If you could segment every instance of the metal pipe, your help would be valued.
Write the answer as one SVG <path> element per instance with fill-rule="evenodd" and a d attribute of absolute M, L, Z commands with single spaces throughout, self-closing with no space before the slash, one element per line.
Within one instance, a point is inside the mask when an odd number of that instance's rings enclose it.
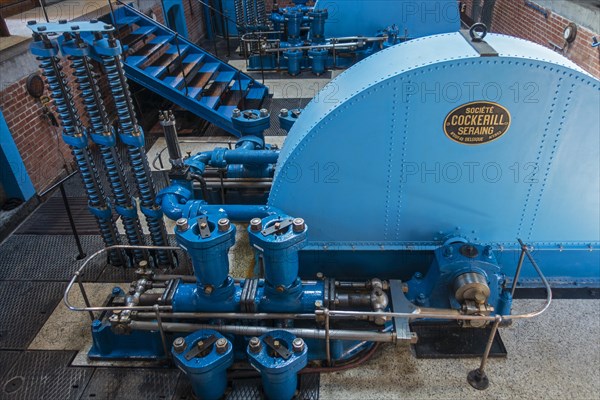
<path fill-rule="evenodd" d="M 482 373 L 485 371 L 486 364 L 488 359 L 495 336 L 499 325 L 502 320 L 502 316 L 496 316 L 495 322 L 492 327 L 486 346 L 485 350 L 482 357 L 481 362 L 479 369 Z"/>
<path fill-rule="evenodd" d="M 163 327 L 162 321 L 160 315 L 159 308 L 158 304 L 155 304 L 154 307 L 155 315 L 157 320 L 157 324 L 159 328 L 161 340 L 165 357 L 170 358 L 170 352 L 169 354 L 166 338 Z"/>
<path fill-rule="evenodd" d="M 304 320 L 314 320 L 317 316 L 314 314 L 278 313 L 211 313 L 207 312 L 201 313 L 202 312 L 195 313 L 176 312 L 172 313 L 161 313 L 161 317 L 166 318 L 189 319 L 236 319 L 259 320 L 287 319 Z M 136 317 L 144 319 L 154 318 L 154 313 L 148 312 L 138 312 Z"/>
<path fill-rule="evenodd" d="M 224 333 L 248 336 L 260 336 L 275 329 L 271 327 L 230 325 L 196 324 L 164 322 L 162 324 L 165 332 L 186 333 L 206 329 L 212 329 Z M 350 340 L 376 342 L 395 343 L 396 339 L 395 333 L 386 333 L 371 331 L 345 330 L 338 330 L 334 329 L 329 331 L 330 338 L 336 340 Z M 313 339 L 318 339 L 322 340 L 326 339 L 326 332 L 322 329 L 298 328 L 277 328 L 289 332 L 299 337 Z M 131 321 L 130 326 L 133 330 L 155 331 L 158 329 L 158 324 L 154 322 Z"/>
<path fill-rule="evenodd" d="M 361 319 L 367 317 L 375 317 L 420 319 L 461 320 L 496 321 L 497 316 L 463 315 L 457 314 L 457 310 L 451 309 L 443 310 L 424 308 L 417 308 L 413 313 L 381 312 L 328 310 L 328 316 L 333 317 L 339 316 L 346 317 L 355 317 Z M 102 307 L 74 307 L 68 300 L 68 295 L 79 275 L 96 256 L 115 249 L 134 249 L 138 248 L 152 250 L 178 250 L 178 247 L 166 246 L 142 246 L 116 245 L 104 248 L 91 255 L 81 266 L 76 272 L 68 284 L 63 297 L 63 301 L 68 308 L 73 311 L 102 311 L 121 310 L 154 311 L 154 307 L 144 306 Z M 538 316 L 548 309 L 551 303 L 552 297 L 552 293 L 550 285 L 548 281 L 526 247 L 525 248 L 525 253 L 544 284 L 547 294 L 546 300 L 543 307 L 533 312 L 522 314 L 501 316 L 503 320 L 526 319 Z M 172 311 L 172 306 L 159 306 L 159 310 L 164 311 Z M 322 316 L 323 310 L 317 310 L 315 314 Z M 214 313 L 215 318 L 218 318 L 219 313 Z M 523 242 L 518 238 L 519 243 L 524 246 Z M 364 337 L 357 340 L 367 340 Z M 253 336 L 259 336 L 263 333 L 261 333 Z"/>
<path fill-rule="evenodd" d="M 511 291 L 511 298 L 514 298 L 514 294 L 516 289 L 517 283 L 520 276 L 521 270 L 523 265 L 525 254 L 525 249 L 522 248 L 519 258 L 514 278 L 513 279 Z"/>

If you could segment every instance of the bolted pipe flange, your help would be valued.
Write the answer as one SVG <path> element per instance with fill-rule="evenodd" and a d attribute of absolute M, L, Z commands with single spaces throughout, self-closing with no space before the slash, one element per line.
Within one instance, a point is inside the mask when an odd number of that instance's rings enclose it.
<path fill-rule="evenodd" d="M 188 219 L 184 218 L 181 218 L 176 221 L 176 226 L 178 230 L 178 231 L 183 232 L 188 230 L 189 228 L 189 224 Z"/>
<path fill-rule="evenodd" d="M 173 342 L 173 349 L 178 353 L 182 353 L 185 349 L 187 345 L 185 339 L 182 337 L 177 337 Z"/>
<path fill-rule="evenodd" d="M 299 353 L 303 351 L 305 346 L 305 343 L 303 339 L 301 338 L 295 338 L 292 343 L 292 347 L 294 352 Z"/>
<path fill-rule="evenodd" d="M 262 230 L 262 220 L 259 218 L 255 218 L 250 221 L 250 226 L 252 231 L 257 232 Z"/>
<path fill-rule="evenodd" d="M 217 340 L 215 344 L 216 352 L 219 354 L 224 354 L 226 351 L 228 347 L 228 343 L 227 339 L 223 338 L 221 338 Z"/>
<path fill-rule="evenodd" d="M 293 231 L 297 233 L 300 233 L 304 231 L 306 227 L 304 219 L 300 218 L 295 218 L 293 221 Z"/>
<path fill-rule="evenodd" d="M 257 337 L 252 337 L 249 342 L 249 348 L 251 352 L 256 353 L 260 352 L 261 348 L 262 350 L 262 345 L 261 340 Z"/>
<path fill-rule="evenodd" d="M 230 225 L 230 220 L 226 218 L 221 218 L 223 219 L 219 219 L 218 224 L 218 231 L 221 232 L 226 232 L 230 229 L 231 223 Z"/>

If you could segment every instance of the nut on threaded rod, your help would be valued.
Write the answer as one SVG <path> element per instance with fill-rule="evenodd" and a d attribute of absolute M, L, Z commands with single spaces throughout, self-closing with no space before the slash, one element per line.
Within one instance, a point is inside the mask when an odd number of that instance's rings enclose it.
<path fill-rule="evenodd" d="M 249 348 L 252 353 L 257 353 L 261 351 L 262 345 L 260 339 L 257 337 L 252 337 L 249 342 Z"/>
<path fill-rule="evenodd" d="M 181 218 L 176 221 L 176 226 L 178 231 L 183 232 L 189 229 L 189 224 L 188 219 L 184 218 Z"/>
<path fill-rule="evenodd" d="M 228 347 L 228 343 L 227 339 L 223 338 L 221 338 L 216 341 L 215 346 L 216 350 L 218 354 L 224 354 L 226 351 Z"/>
<path fill-rule="evenodd" d="M 292 345 L 293 351 L 297 353 L 301 353 L 304 350 L 305 344 L 304 340 L 301 338 L 295 338 L 293 341 Z"/>
<path fill-rule="evenodd" d="M 231 226 L 230 220 L 226 218 L 223 218 L 218 221 L 218 231 L 221 232 L 228 232 Z"/>
<path fill-rule="evenodd" d="M 304 231 L 306 226 L 305 223 L 304 219 L 300 218 L 295 218 L 293 221 L 293 231 L 297 233 L 300 233 Z"/>
<path fill-rule="evenodd" d="M 256 232 L 261 231 L 262 229 L 262 220 L 259 218 L 255 218 L 250 221 L 250 223 L 251 231 Z"/>
<path fill-rule="evenodd" d="M 185 339 L 182 337 L 177 337 L 173 342 L 173 347 L 176 353 L 182 353 L 185 349 L 187 345 Z"/>

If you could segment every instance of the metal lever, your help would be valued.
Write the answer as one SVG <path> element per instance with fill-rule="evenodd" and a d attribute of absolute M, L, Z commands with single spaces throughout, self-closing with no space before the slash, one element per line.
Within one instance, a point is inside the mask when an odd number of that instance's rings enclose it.
<path fill-rule="evenodd" d="M 268 236 L 270 235 L 281 231 L 292 225 L 293 221 L 293 219 L 289 218 L 278 222 L 263 230 L 262 233 L 263 236 Z"/>
<path fill-rule="evenodd" d="M 290 358 L 291 354 L 286 347 L 281 345 L 280 341 L 278 340 L 276 341 L 280 344 L 277 344 L 275 339 L 274 339 L 270 336 L 266 336 L 263 340 L 265 344 L 273 350 L 280 356 L 284 359 L 286 360 Z"/>
<path fill-rule="evenodd" d="M 203 218 L 199 218 L 198 222 L 199 232 L 202 239 L 207 238 L 211 236 L 210 228 L 207 221 L 206 217 L 201 217 Z"/>
<path fill-rule="evenodd" d="M 195 347 L 194 345 L 191 350 L 186 353 L 184 357 L 188 361 L 200 355 L 207 350 L 217 341 L 217 337 L 214 335 L 212 335 L 207 338 L 198 342 Z"/>

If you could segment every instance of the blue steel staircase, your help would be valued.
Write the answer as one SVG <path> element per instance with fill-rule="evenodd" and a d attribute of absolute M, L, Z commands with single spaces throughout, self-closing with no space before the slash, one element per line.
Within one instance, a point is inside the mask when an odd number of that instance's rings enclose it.
<path fill-rule="evenodd" d="M 237 108 L 244 109 L 259 109 L 268 94 L 268 88 L 242 72 L 190 42 L 173 31 L 128 5 L 123 5 L 102 19 L 114 25 L 124 50 L 124 64 L 127 77 L 132 80 L 202 118 L 235 135 L 241 135 L 231 124 L 232 111 Z"/>

